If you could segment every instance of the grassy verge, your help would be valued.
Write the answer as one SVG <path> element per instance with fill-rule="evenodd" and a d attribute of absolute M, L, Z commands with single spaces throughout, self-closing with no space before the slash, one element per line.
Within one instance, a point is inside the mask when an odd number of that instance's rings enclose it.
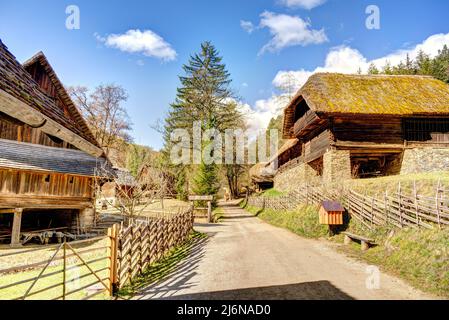
<path fill-rule="evenodd" d="M 447 187 L 449 184 L 449 172 L 445 172 L 425 173 L 391 176 L 366 179 L 356 179 L 349 181 L 350 187 L 356 191 L 364 193 L 366 192 L 369 195 L 375 195 L 387 191 L 392 194 L 397 191 L 399 182 L 401 183 L 401 187 L 403 191 L 413 194 L 414 184 L 416 185 L 417 192 L 422 195 L 435 196 L 436 188 L 439 182 Z"/>
<path fill-rule="evenodd" d="M 285 192 L 280 191 L 273 188 L 271 189 L 269 189 L 263 192 L 262 195 L 266 197 L 277 197 L 281 196 L 285 194 Z"/>
<path fill-rule="evenodd" d="M 117 295 L 122 299 L 129 299 L 142 288 L 163 279 L 176 269 L 178 264 L 189 255 L 190 251 L 197 241 L 206 237 L 207 235 L 195 231 L 190 236 L 188 240 L 182 245 L 173 249 L 161 260 L 150 265 L 142 275 L 136 277 L 131 283 L 120 290 Z"/>
<path fill-rule="evenodd" d="M 220 222 L 224 214 L 224 212 L 222 208 L 220 207 L 218 207 L 214 209 L 212 213 L 212 218 L 214 223 Z"/>
<path fill-rule="evenodd" d="M 374 239 L 378 245 L 363 253 L 357 243 L 350 246 L 341 246 L 339 250 L 351 256 L 379 266 L 385 271 L 400 277 L 404 279 L 414 286 L 424 291 L 449 298 L 449 230 L 435 228 L 430 230 L 428 229 L 417 230 L 413 229 L 404 229 L 400 230 L 386 227 L 381 228 L 377 228 L 373 231 L 366 230 L 356 221 L 352 221 L 349 226 L 350 231 L 358 234 L 367 236 Z M 336 236 L 333 240 L 338 242 L 343 241 L 341 236 Z"/>
<path fill-rule="evenodd" d="M 292 211 L 279 211 L 268 209 L 261 211 L 259 208 L 248 206 L 245 209 L 265 221 L 276 226 L 285 228 L 299 235 L 310 238 L 318 238 L 327 236 L 328 232 L 327 226 L 320 225 L 318 222 L 318 212 L 316 206 L 302 206 L 297 208 L 299 209 Z"/>
<path fill-rule="evenodd" d="M 449 298 L 449 229 L 444 229 L 420 230 L 406 229 L 400 230 L 389 227 L 377 228 L 371 232 L 355 220 L 351 220 L 348 226 L 348 231 L 374 239 L 378 245 L 365 252 L 360 251 L 360 244 L 354 243 L 349 246 L 339 246 L 338 250 L 350 256 L 378 266 L 384 271 L 402 278 L 417 288 L 440 296 Z M 276 211 L 268 209 L 261 211 L 257 207 L 246 206 L 245 209 L 265 221 L 273 225 L 285 228 L 301 236 L 312 238 L 326 237 L 330 240 L 342 244 L 344 235 L 337 235 L 331 238 L 327 237 L 327 226 L 318 225 L 318 212 L 316 206 L 303 206 L 294 211 Z M 244 207 L 244 201 L 240 205 Z"/>

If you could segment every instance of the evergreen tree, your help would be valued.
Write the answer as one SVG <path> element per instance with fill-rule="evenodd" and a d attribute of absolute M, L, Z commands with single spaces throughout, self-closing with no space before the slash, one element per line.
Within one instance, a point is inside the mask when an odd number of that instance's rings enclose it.
<path fill-rule="evenodd" d="M 164 154 L 168 162 L 172 145 L 170 134 L 176 129 L 186 129 L 192 138 L 192 131 L 193 123 L 198 121 L 203 131 L 212 126 L 222 132 L 226 129 L 233 128 L 241 122 L 242 115 L 238 112 L 236 103 L 233 102 L 233 95 L 230 89 L 230 75 L 217 50 L 210 42 L 203 42 L 200 52 L 191 56 L 187 64 L 183 66 L 184 75 L 179 77 L 181 85 L 177 90 L 177 95 L 174 103 L 170 105 L 170 110 L 165 121 L 164 132 Z M 199 194 L 215 194 L 218 190 L 218 166 L 212 165 L 200 164 L 196 171 L 197 175 L 193 180 L 193 190 Z M 189 181 L 184 176 L 179 176 L 177 183 L 179 189 Z"/>
<path fill-rule="evenodd" d="M 378 69 L 374 63 L 371 63 L 369 66 L 368 70 L 368 74 L 372 75 L 376 75 L 380 73 Z"/>

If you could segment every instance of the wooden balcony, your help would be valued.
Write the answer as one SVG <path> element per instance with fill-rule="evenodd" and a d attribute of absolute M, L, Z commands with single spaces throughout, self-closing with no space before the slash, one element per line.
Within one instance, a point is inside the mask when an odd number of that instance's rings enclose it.
<path fill-rule="evenodd" d="M 315 112 L 311 110 L 308 110 L 300 119 L 295 122 L 293 129 L 293 133 L 295 137 L 299 137 L 310 131 L 313 128 L 309 128 L 312 126 L 314 128 L 319 123 L 321 119 L 317 116 Z"/>

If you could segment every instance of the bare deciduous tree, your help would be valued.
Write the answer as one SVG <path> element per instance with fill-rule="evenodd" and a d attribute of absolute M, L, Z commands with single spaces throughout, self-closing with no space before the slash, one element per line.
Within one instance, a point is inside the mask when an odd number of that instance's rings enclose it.
<path fill-rule="evenodd" d="M 131 127 L 131 123 L 129 117 L 123 104 L 127 100 L 128 96 L 125 90 L 120 86 L 112 84 L 98 86 L 91 94 L 88 88 L 84 87 L 69 87 L 68 91 L 74 102 L 82 112 L 90 128 L 96 139 L 108 156 L 111 149 L 118 149 L 122 146 L 123 142 L 129 142 L 132 140 L 129 134 Z"/>
<path fill-rule="evenodd" d="M 169 180 L 160 170 L 148 170 L 148 164 L 143 164 L 139 170 L 136 177 L 128 176 L 124 176 L 117 170 L 111 175 L 111 170 L 104 166 L 97 169 L 95 189 L 97 193 L 97 198 L 116 209 L 122 214 L 130 218 L 136 216 L 142 215 L 143 212 L 149 208 L 147 207 L 156 201 L 159 201 L 168 195 L 169 191 Z M 110 188 L 116 192 L 113 198 L 102 195 L 101 189 L 106 176 Z"/>

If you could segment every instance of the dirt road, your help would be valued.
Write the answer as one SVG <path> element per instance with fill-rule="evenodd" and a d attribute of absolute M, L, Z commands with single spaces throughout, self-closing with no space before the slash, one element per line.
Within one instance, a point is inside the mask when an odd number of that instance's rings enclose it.
<path fill-rule="evenodd" d="M 326 241 L 304 239 L 286 230 L 269 225 L 239 208 L 235 204 L 223 206 L 225 213 L 223 221 L 217 224 L 197 224 L 195 229 L 209 235 L 207 239 L 200 241 L 193 249 L 189 257 L 180 263 L 176 271 L 165 280 L 146 287 L 134 299 L 425 299 L 434 297 L 418 291 L 398 279 L 382 273 L 377 277 L 375 271 L 366 264 L 356 261 L 336 252 Z"/>

